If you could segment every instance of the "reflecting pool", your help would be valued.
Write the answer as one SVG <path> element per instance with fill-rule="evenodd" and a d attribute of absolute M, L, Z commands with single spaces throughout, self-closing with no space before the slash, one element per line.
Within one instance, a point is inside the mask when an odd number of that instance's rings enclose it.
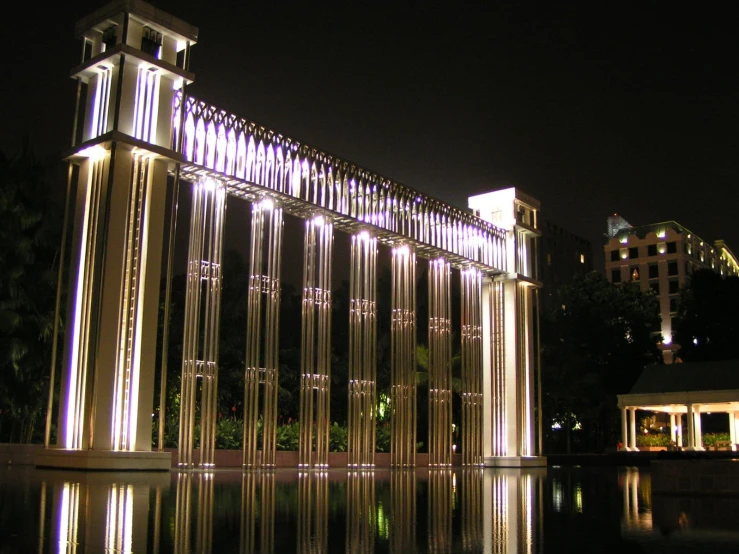
<path fill-rule="evenodd" d="M 502 553 L 581 552 L 698 552 L 709 548 L 714 552 L 739 552 L 739 532 L 735 523 L 739 508 L 738 498 L 689 498 L 652 495 L 649 470 L 629 468 L 552 467 L 540 470 L 436 470 L 353 472 L 338 470 L 299 473 L 296 469 L 243 473 L 236 471 L 174 473 L 85 473 L 16 467 L 0 470 L 0 553 L 219 553 L 239 552 L 479 552 Z"/>

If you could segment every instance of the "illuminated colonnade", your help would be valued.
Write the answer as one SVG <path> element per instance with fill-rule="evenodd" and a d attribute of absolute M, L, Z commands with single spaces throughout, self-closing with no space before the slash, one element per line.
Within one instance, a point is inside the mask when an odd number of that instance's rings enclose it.
<path fill-rule="evenodd" d="M 278 340 L 283 211 L 308 220 L 305 243 L 300 465 L 321 467 L 327 465 L 332 236 L 335 229 L 352 235 L 350 294 L 350 360 L 348 456 L 350 467 L 374 466 L 376 391 L 377 243 L 393 247 L 393 355 L 391 464 L 401 467 L 415 465 L 415 256 L 429 258 L 429 446 L 431 466 L 451 465 L 451 267 L 462 269 L 463 321 L 462 389 L 465 427 L 462 436 L 465 465 L 520 465 L 545 463 L 535 457 L 533 408 L 538 387 L 534 338 L 536 274 L 537 201 L 512 188 L 470 198 L 470 214 L 352 163 L 184 94 L 183 87 L 194 78 L 185 68 L 198 30 L 143 3 L 115 2 L 79 23 L 78 31 L 92 46 L 92 58 L 84 60 L 75 75 L 89 85 L 90 97 L 80 99 L 81 133 L 71 160 L 80 168 L 75 204 L 71 323 L 68 329 L 59 410 L 59 445 L 44 450 L 40 465 L 63 466 L 78 455 L 85 467 L 169 468 L 168 452 L 151 452 L 150 431 L 161 259 L 166 211 L 167 173 L 194 184 L 180 412 L 180 468 L 192 468 L 198 377 L 201 381 L 201 465 L 208 469 L 214 462 L 220 296 L 220 261 L 226 193 L 251 202 L 252 219 L 244 397 L 244 468 L 274 466 L 278 375 Z M 258 458 L 257 425 L 261 405 L 263 420 L 262 457 Z M 316 422 L 316 450 L 312 452 L 312 422 Z"/>

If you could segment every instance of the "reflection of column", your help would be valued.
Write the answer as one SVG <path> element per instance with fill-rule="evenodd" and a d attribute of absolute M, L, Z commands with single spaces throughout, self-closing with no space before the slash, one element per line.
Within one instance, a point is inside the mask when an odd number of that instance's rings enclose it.
<path fill-rule="evenodd" d="M 632 407 L 630 411 L 630 451 L 638 451 L 637 445 L 636 414 L 636 408 Z"/>
<path fill-rule="evenodd" d="M 687 405 L 687 414 L 686 414 L 688 426 L 688 444 L 687 448 L 690 450 L 695 450 L 695 427 L 694 408 L 692 402 Z"/>
<path fill-rule="evenodd" d="M 187 283 L 185 304 L 179 438 L 179 468 L 189 468 L 193 466 L 193 450 L 197 388 L 197 379 L 202 377 L 200 457 L 201 467 L 212 467 L 214 463 L 215 431 L 217 412 L 217 375 L 221 280 L 221 262 L 226 193 L 223 184 L 207 179 L 193 185 Z"/>
<path fill-rule="evenodd" d="M 450 470 L 430 470 L 429 474 L 428 511 L 428 552 L 446 553 L 452 551 L 452 517 L 453 489 L 452 474 Z"/>
<path fill-rule="evenodd" d="M 484 525 L 484 553 L 527 554 L 540 551 L 543 546 L 542 540 L 543 536 L 541 527 L 534 527 L 540 513 L 537 509 L 541 502 L 542 489 L 538 484 L 544 474 L 534 471 L 501 469 L 494 472 L 486 471 L 483 476 L 484 488 L 482 505 L 484 509 L 483 519 Z"/>
<path fill-rule="evenodd" d="M 197 552 L 200 554 L 209 554 L 212 550 L 212 539 L 214 488 L 213 473 L 201 473 L 198 477 L 198 495 L 197 516 L 196 520 L 197 524 L 196 534 Z"/>
<path fill-rule="evenodd" d="M 333 233 L 333 224 L 322 216 L 318 216 L 306 222 L 304 250 L 304 278 L 302 312 L 300 410 L 299 463 L 301 467 L 317 466 L 328 467 L 330 412 L 331 321 L 331 276 Z M 315 424 L 315 459 L 313 459 L 313 430 Z"/>
<path fill-rule="evenodd" d="M 429 410 L 428 415 L 428 466 L 450 466 L 452 449 L 452 402 L 451 379 L 451 267 L 442 257 L 429 261 L 428 298 L 429 319 L 428 332 L 429 336 L 428 385 Z"/>
<path fill-rule="evenodd" d="M 299 473 L 298 489 L 298 532 L 299 552 L 317 554 L 326 552 L 328 547 L 328 478 L 326 473 L 312 472 Z"/>
<path fill-rule="evenodd" d="M 257 467 L 257 432 L 259 409 L 259 385 L 264 384 L 262 412 L 263 417 L 261 466 L 274 468 L 277 414 L 278 368 L 278 344 L 280 289 L 280 277 L 283 225 L 283 211 L 269 197 L 253 204 L 252 215 L 250 261 L 250 277 L 248 301 L 244 408 L 244 434 L 242 464 L 244 468 Z"/>
<path fill-rule="evenodd" d="M 391 499 L 390 540 L 390 551 L 412 554 L 416 551 L 416 474 L 412 471 L 395 471 L 391 473 L 390 491 Z"/>
<path fill-rule="evenodd" d="M 483 527 L 483 471 L 479 469 L 466 469 L 461 472 L 462 486 L 461 490 L 462 502 L 462 546 L 464 552 L 482 552 L 484 538 Z"/>
<path fill-rule="evenodd" d="M 365 231 L 352 236 L 350 277 L 349 366 L 348 456 L 348 466 L 353 467 L 373 467 L 375 446 L 376 362 L 376 277 L 377 239 Z"/>
<path fill-rule="evenodd" d="M 189 472 L 178 472 L 177 477 L 176 503 L 175 514 L 174 543 L 174 551 L 178 553 L 183 552 L 188 552 L 191 548 L 191 510 L 192 482 L 193 474 Z"/>
<path fill-rule="evenodd" d="M 461 291 L 461 318 L 462 340 L 461 344 L 462 366 L 462 461 L 464 466 L 483 465 L 482 438 L 482 333 L 481 290 L 482 276 L 477 269 L 467 269 L 460 272 L 462 282 Z"/>
<path fill-rule="evenodd" d="M 54 522 L 52 525 L 52 536 L 54 539 L 52 544 L 56 544 L 58 553 L 71 553 L 76 552 L 80 539 L 79 535 L 80 519 L 80 483 L 74 482 L 64 482 L 61 487 L 61 491 L 54 491 L 57 494 L 55 516 Z"/>
<path fill-rule="evenodd" d="M 403 245 L 392 250 L 392 292 L 391 363 L 391 466 L 410 467 L 415 466 L 416 436 L 416 290 L 415 279 L 416 257 L 415 250 L 408 246 Z"/>
<path fill-rule="evenodd" d="M 374 478 L 374 471 L 366 472 L 347 472 L 347 499 L 346 552 L 356 553 L 372 553 L 375 549 L 375 535 L 376 513 Z"/>
<path fill-rule="evenodd" d="M 255 552 L 270 553 L 274 551 L 274 508 L 275 490 L 274 475 L 271 471 L 263 472 L 249 472 L 242 473 L 240 540 L 239 553 L 244 554 Z M 260 520 L 259 544 L 256 540 L 256 523 L 258 516 Z M 259 482 L 260 502 L 257 506 L 257 486 Z"/>
<path fill-rule="evenodd" d="M 628 425 L 627 418 L 628 420 L 627 411 L 627 407 L 621 407 L 621 423 L 622 429 L 621 431 L 622 435 L 622 439 L 621 441 L 624 449 L 628 451 L 629 449 L 629 444 Z"/>

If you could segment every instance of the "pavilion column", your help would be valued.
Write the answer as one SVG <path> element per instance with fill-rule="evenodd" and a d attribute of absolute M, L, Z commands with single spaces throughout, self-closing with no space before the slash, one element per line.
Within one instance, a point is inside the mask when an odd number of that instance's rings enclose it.
<path fill-rule="evenodd" d="M 391 465 L 395 467 L 415 467 L 416 439 L 416 413 L 417 409 L 416 380 L 416 289 L 415 282 L 416 254 L 414 249 L 406 245 L 393 248 L 392 255 L 392 307 L 391 342 Z"/>
<path fill-rule="evenodd" d="M 262 466 L 273 467 L 275 463 L 275 448 L 277 415 L 280 276 L 283 228 L 283 211 L 271 198 L 267 197 L 253 204 L 252 211 L 249 290 L 248 295 L 246 358 L 244 400 L 244 432 L 242 462 L 244 468 L 257 467 L 257 433 L 259 409 L 259 385 L 264 384 L 262 412 L 263 416 Z"/>
<path fill-rule="evenodd" d="M 683 448 L 683 434 L 682 417 L 682 413 L 677 413 L 676 416 L 676 433 L 677 437 L 676 441 L 678 447 Z"/>
<path fill-rule="evenodd" d="M 630 413 L 630 451 L 638 451 L 637 445 L 637 441 L 636 418 L 636 408 L 632 406 Z"/>
<path fill-rule="evenodd" d="M 670 413 L 670 424 L 671 442 L 675 444 L 677 443 L 676 437 L 677 439 L 676 419 L 676 415 L 672 413 Z"/>
<path fill-rule="evenodd" d="M 622 444 L 624 449 L 628 451 L 629 449 L 628 419 L 628 407 L 621 407 L 621 422 L 622 430 L 621 428 L 622 440 Z"/>
<path fill-rule="evenodd" d="M 694 405 L 695 417 L 695 426 L 694 424 L 695 432 L 695 450 L 704 450 L 702 439 L 702 431 L 701 418 L 700 405 Z"/>
<path fill-rule="evenodd" d="M 304 279 L 302 309 L 300 411 L 299 422 L 300 429 L 299 442 L 299 467 L 328 467 L 330 420 L 331 316 L 331 276 L 333 233 L 333 223 L 322 216 L 318 216 L 306 222 L 304 250 Z M 315 425 L 315 455 L 313 445 L 313 431 Z"/>
<path fill-rule="evenodd" d="M 428 429 L 429 451 L 429 466 L 450 466 L 452 449 L 452 428 L 451 351 L 451 266 L 442 257 L 429 261 L 429 359 L 428 363 L 429 395 Z"/>
<path fill-rule="evenodd" d="M 226 196 L 225 188 L 222 183 L 207 179 L 193 185 L 184 319 L 182 369 L 181 380 L 178 467 L 185 469 L 193 467 L 193 451 L 198 378 L 202 380 L 200 417 L 201 421 L 200 465 L 205 468 L 214 466 L 215 432 L 217 413 L 218 346 L 221 298 L 221 265 Z"/>
<path fill-rule="evenodd" d="M 735 452 L 736 448 L 737 439 L 736 426 L 737 420 L 735 412 L 728 412 L 729 421 L 730 437 L 731 446 L 731 450 Z"/>
<path fill-rule="evenodd" d="M 694 408 L 692 403 L 687 404 L 687 405 L 687 412 L 688 434 L 688 443 L 687 447 L 690 451 L 695 449 L 695 427 Z"/>
<path fill-rule="evenodd" d="M 349 362 L 349 405 L 347 447 L 349 467 L 374 467 L 375 436 L 376 376 L 376 282 L 377 238 L 364 231 L 352 236 L 350 278 Z"/>

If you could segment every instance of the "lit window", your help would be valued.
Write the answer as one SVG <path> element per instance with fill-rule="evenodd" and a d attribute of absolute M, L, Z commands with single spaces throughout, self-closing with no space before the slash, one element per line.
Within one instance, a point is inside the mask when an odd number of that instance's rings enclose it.
<path fill-rule="evenodd" d="M 580 263 L 583 264 L 585 263 L 585 258 L 584 254 L 580 254 Z"/>

